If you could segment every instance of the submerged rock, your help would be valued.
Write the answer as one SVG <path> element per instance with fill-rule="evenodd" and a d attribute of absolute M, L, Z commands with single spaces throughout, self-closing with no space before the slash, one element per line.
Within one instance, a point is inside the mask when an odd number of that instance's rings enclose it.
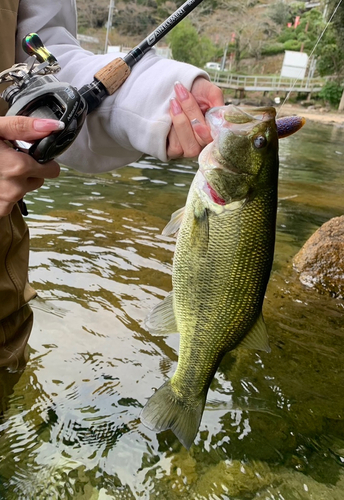
<path fill-rule="evenodd" d="M 197 483 L 195 490 L 195 496 L 191 497 L 201 500 L 205 499 L 242 498 L 252 498 L 252 495 L 268 487 L 276 482 L 276 478 L 266 463 L 256 461 L 248 463 L 244 463 L 238 460 L 225 460 L 209 468 L 202 476 Z"/>
<path fill-rule="evenodd" d="M 308 475 L 296 471 L 284 470 L 282 468 L 278 477 L 279 483 L 276 485 L 269 486 L 266 490 L 258 492 L 253 498 L 253 500 L 266 500 L 275 499 L 298 500 L 343 500 L 343 491 L 344 479 L 343 475 L 336 479 L 334 484 L 325 484 L 317 481 Z"/>
<path fill-rule="evenodd" d="M 294 258 L 293 263 L 294 267 L 299 274 L 299 278 L 302 283 L 307 286 L 313 287 L 322 293 L 326 292 L 330 293 L 332 297 L 344 298 L 344 216 L 340 216 L 332 219 L 325 223 L 313 234 Z"/>

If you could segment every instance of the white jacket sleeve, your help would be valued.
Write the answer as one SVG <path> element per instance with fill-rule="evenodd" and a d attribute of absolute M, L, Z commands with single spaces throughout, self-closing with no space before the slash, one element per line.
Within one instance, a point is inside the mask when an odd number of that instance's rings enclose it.
<path fill-rule="evenodd" d="M 196 76 L 208 77 L 206 73 L 190 65 L 158 57 L 151 50 L 134 67 L 131 74 L 118 91 L 111 96 L 106 97 L 102 104 L 88 116 L 79 136 L 73 144 L 58 160 L 82 172 L 99 172 L 108 171 L 125 165 L 136 160 L 144 153 L 166 161 L 166 141 L 171 125 L 169 113 L 169 100 L 174 94 L 173 85 L 176 80 L 181 81 L 189 90 Z M 16 54 L 17 62 L 23 61 L 27 57 L 21 49 L 21 40 L 28 33 L 37 32 L 44 43 L 58 60 L 62 68 L 61 72 L 57 74 L 58 80 L 68 82 L 78 89 L 93 80 L 93 75 L 110 61 L 121 54 L 95 55 L 81 48 L 76 39 L 76 9 L 74 0 L 20 0 L 17 36 L 17 49 Z"/>

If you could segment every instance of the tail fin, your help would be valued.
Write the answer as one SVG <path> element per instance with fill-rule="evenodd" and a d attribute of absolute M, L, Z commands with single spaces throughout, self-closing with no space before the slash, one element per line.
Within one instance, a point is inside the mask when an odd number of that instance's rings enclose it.
<path fill-rule="evenodd" d="M 171 381 L 168 381 L 159 388 L 148 401 L 141 414 L 141 420 L 144 425 L 150 429 L 159 432 L 169 429 L 171 429 L 185 448 L 189 449 L 193 443 L 198 431 L 205 404 L 206 395 L 200 397 L 192 406 L 178 397 L 174 392 L 171 385 Z"/>

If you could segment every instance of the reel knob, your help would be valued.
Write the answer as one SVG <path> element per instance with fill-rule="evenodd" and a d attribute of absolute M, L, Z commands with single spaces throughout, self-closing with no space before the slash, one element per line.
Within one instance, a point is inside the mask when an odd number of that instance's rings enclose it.
<path fill-rule="evenodd" d="M 40 63 L 48 62 L 50 66 L 59 64 L 57 60 L 44 45 L 42 41 L 39 36 L 35 33 L 30 33 L 23 38 L 22 43 L 22 47 L 24 52 L 30 56 L 35 56 Z"/>

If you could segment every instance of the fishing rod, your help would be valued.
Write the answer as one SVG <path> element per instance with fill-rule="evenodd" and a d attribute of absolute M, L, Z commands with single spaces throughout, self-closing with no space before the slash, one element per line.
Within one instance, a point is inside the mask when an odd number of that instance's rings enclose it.
<path fill-rule="evenodd" d="M 144 55 L 174 27 L 191 12 L 194 8 L 200 4 L 203 0 L 188 0 L 172 14 L 160 25 L 138 45 L 122 58 L 117 58 L 110 63 L 95 74 L 93 82 L 84 86 L 80 89 L 80 93 L 89 101 L 89 112 L 96 108 L 106 96 L 112 94 L 119 88 L 129 75 L 133 66 L 142 59 Z"/>
<path fill-rule="evenodd" d="M 93 81 L 78 89 L 65 82 L 61 82 L 53 75 L 61 69 L 56 58 L 50 53 L 36 33 L 31 33 L 24 38 L 22 43 L 23 49 L 30 57 L 26 63 L 17 64 L 0 73 L 0 83 L 11 83 L 0 96 L 10 105 L 6 116 L 13 116 L 17 115 L 34 117 L 55 119 L 63 122 L 65 126 L 63 130 L 55 132 L 46 137 L 31 143 L 24 141 L 15 141 L 14 145 L 16 149 L 29 154 L 38 162 L 45 163 L 60 155 L 73 143 L 80 131 L 88 114 L 98 107 L 107 96 L 113 94 L 124 82 L 130 74 L 133 67 L 151 48 L 196 7 L 204 0 L 188 0 L 172 14 L 139 44 L 122 58 L 117 58 L 113 60 L 95 74 Z"/>

